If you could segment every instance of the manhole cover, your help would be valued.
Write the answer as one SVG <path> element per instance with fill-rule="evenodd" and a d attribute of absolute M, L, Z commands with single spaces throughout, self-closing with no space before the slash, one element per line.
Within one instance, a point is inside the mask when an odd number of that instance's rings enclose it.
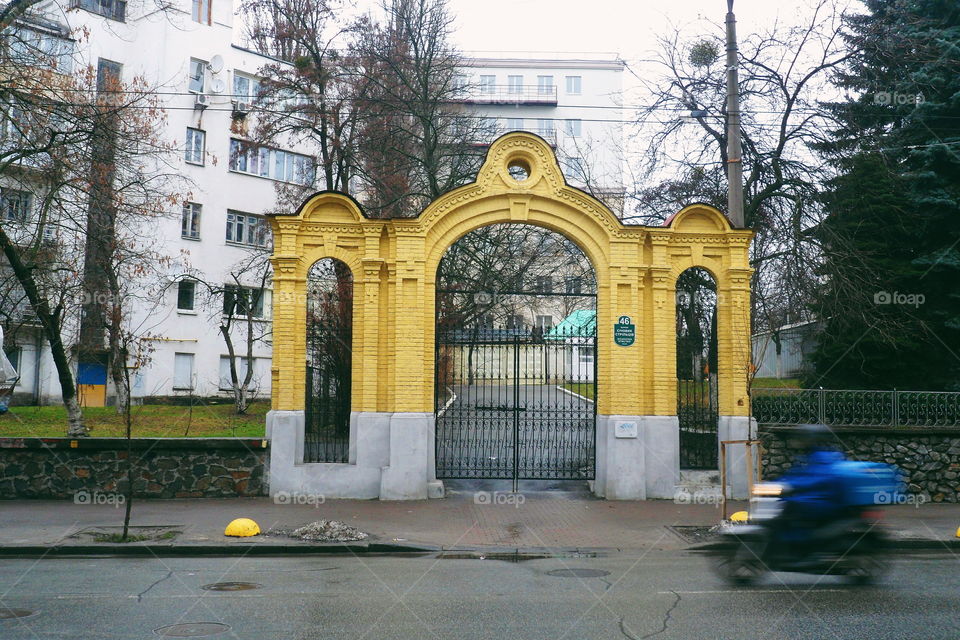
<path fill-rule="evenodd" d="M 230 630 L 230 626 L 225 624 L 208 622 L 198 622 L 194 623 L 185 623 L 172 625 L 155 629 L 155 633 L 163 637 L 179 637 L 183 638 L 194 637 L 202 637 L 216 635 L 223 633 Z"/>
<path fill-rule="evenodd" d="M 201 588 L 208 591 L 242 591 L 262 588 L 261 584 L 249 582 L 220 582 L 204 585 Z"/>
<path fill-rule="evenodd" d="M 0 620 L 23 618 L 29 617 L 37 614 L 39 612 L 25 609 L 18 609 L 0 608 Z"/>
<path fill-rule="evenodd" d="M 583 568 L 571 568 L 567 569 L 558 569 L 547 572 L 547 575 L 558 577 L 596 578 L 609 575 L 609 572 L 604 570 Z"/>

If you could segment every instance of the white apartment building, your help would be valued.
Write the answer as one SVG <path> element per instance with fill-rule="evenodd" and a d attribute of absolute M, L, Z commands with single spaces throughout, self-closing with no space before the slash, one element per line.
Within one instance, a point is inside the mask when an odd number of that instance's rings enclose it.
<path fill-rule="evenodd" d="M 472 56 L 458 81 L 464 89 L 464 101 L 474 113 L 487 120 L 488 129 L 500 134 L 511 131 L 527 131 L 540 135 L 554 147 L 569 185 L 585 189 L 601 199 L 620 216 L 623 202 L 622 107 L 622 74 L 626 64 L 613 55 L 595 54 L 568 54 L 547 58 L 542 54 L 522 54 L 505 52 L 502 57 Z"/>
<path fill-rule="evenodd" d="M 47 33 L 65 53 L 73 50 L 77 63 L 117 75 L 124 81 L 141 76 L 163 93 L 167 114 L 165 137 L 177 143 L 177 166 L 193 185 L 158 231 L 165 253 L 188 265 L 188 271 L 207 283 L 231 284 L 237 265 L 270 245 L 263 214 L 275 207 L 277 182 L 313 182 L 312 150 L 297 146 L 238 153 L 242 135 L 236 132 L 257 92 L 257 73 L 265 64 L 277 62 L 240 46 L 233 3 L 226 0 L 175 0 L 166 12 L 144 0 L 53 0 L 36 7 L 48 22 L 62 25 L 65 38 Z M 501 131 L 525 130 L 540 134 L 556 146 L 571 185 L 580 186 L 589 181 L 592 192 L 614 197 L 622 191 L 620 163 L 621 116 L 618 104 L 623 66 L 619 60 L 564 60 L 474 57 L 462 76 L 466 105 Z M 134 398 L 228 395 L 227 350 L 218 328 L 224 302 L 203 294 L 203 287 L 173 268 L 162 300 L 135 313 L 135 322 L 148 327 L 153 345 L 149 363 L 137 371 L 133 391 Z M 15 391 L 21 402 L 57 403 L 61 397 L 56 371 L 39 331 L 19 333 L 16 348 L 7 351 L 22 376 Z M 251 289 L 235 292 L 264 333 L 269 334 L 270 292 L 257 290 L 259 273 L 242 274 L 241 284 Z M 269 398 L 271 345 L 268 339 L 258 342 L 253 365 L 256 397 Z M 81 379 L 77 381 L 92 389 L 100 380 Z M 103 397 L 113 396 L 104 381 Z M 94 393 L 86 401 L 99 404 Z"/>

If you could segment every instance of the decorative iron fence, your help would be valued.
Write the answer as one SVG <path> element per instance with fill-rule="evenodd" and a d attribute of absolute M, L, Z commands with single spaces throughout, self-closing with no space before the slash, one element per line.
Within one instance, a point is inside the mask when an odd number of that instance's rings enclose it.
<path fill-rule="evenodd" d="M 752 410 L 758 424 L 771 426 L 819 423 L 835 426 L 894 427 L 910 426 L 929 427 L 960 427 L 960 392 L 804 389 L 761 388 L 752 391 Z"/>
<path fill-rule="evenodd" d="M 308 336 L 308 360 L 306 371 L 304 462 L 348 463 L 349 451 L 351 396 L 351 327 L 311 324 Z"/>

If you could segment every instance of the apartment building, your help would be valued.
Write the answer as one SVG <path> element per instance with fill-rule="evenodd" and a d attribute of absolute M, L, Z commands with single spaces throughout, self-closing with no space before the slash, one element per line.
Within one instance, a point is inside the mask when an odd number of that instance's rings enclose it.
<path fill-rule="evenodd" d="M 150 361 L 134 373 L 133 398 L 228 395 L 229 385 L 227 348 L 218 326 L 227 306 L 238 316 L 252 317 L 256 334 L 267 336 L 256 343 L 253 362 L 240 362 L 241 376 L 248 365 L 254 369 L 252 388 L 258 397 L 270 397 L 270 288 L 262 288 L 258 272 L 237 269 L 258 252 L 269 251 L 269 231 L 263 215 L 275 206 L 277 183 L 314 184 L 312 149 L 296 145 L 250 151 L 244 145 L 244 121 L 257 94 L 258 70 L 275 61 L 240 46 L 233 3 L 226 0 L 175 0 L 169 10 L 157 11 L 155 4 L 112 0 L 55 0 L 37 6 L 40 19 L 22 26 L 64 59 L 63 70 L 81 65 L 126 81 L 141 76 L 161 93 L 166 111 L 164 137 L 177 143 L 176 166 L 191 185 L 169 216 L 157 223 L 158 242 L 179 266 L 171 267 L 161 299 L 135 311 L 134 324 L 148 326 L 151 345 Z M 622 193 L 619 150 L 620 131 L 618 102 L 623 64 L 616 60 L 567 60 L 473 57 L 461 77 L 464 104 L 500 132 L 525 130 L 540 134 L 558 149 L 569 182 L 604 198 L 616 210 L 617 193 Z M 55 368 L 41 333 L 24 307 L 15 346 L 6 350 L 21 376 L 15 391 L 20 402 L 58 403 L 60 391 Z M 109 403 L 112 393 L 103 362 L 79 363 L 77 377 L 87 405 Z M 2 216 L 29 216 L 30 194 L 4 192 Z M 222 287 L 219 296 L 207 294 L 211 283 Z M 235 340 L 242 344 L 245 328 L 240 326 Z"/>
<path fill-rule="evenodd" d="M 501 57 L 472 56 L 458 79 L 464 102 L 477 116 L 485 119 L 494 136 L 510 131 L 526 131 L 538 134 L 550 143 L 556 151 L 568 183 L 596 195 L 620 216 L 623 204 L 622 112 L 621 108 L 623 61 L 610 54 L 535 54 L 504 52 Z"/>

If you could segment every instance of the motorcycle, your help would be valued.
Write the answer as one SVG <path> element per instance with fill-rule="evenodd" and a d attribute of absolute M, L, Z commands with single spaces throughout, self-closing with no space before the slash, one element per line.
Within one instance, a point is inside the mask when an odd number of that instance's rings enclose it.
<path fill-rule="evenodd" d="M 887 536 L 879 521 L 882 514 L 870 504 L 853 504 L 845 507 L 842 516 L 822 526 L 811 528 L 793 527 L 782 520 L 785 503 L 782 498 L 790 486 L 776 483 L 759 483 L 753 487 L 747 523 L 731 524 L 721 528 L 722 549 L 714 559 L 714 569 L 721 578 L 734 585 L 750 585 L 760 580 L 767 572 L 798 572 L 811 574 L 844 576 L 854 584 L 864 585 L 875 582 L 889 571 L 889 561 L 885 553 Z"/>

